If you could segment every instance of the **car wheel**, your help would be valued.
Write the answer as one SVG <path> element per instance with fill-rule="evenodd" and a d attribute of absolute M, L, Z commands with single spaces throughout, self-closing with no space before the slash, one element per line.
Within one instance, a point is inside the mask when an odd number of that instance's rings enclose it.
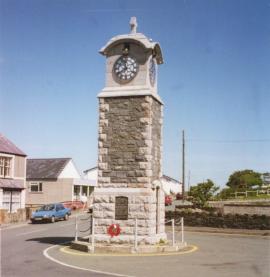
<path fill-rule="evenodd" d="M 67 213 L 66 215 L 65 213 L 64 220 L 68 220 L 69 219 L 69 215 Z"/>
<path fill-rule="evenodd" d="M 32 219 L 31 218 L 31 223 L 34 224 L 36 223 L 36 221 Z"/>
<path fill-rule="evenodd" d="M 51 218 L 51 223 L 54 223 L 55 221 L 55 217 L 53 215 Z"/>

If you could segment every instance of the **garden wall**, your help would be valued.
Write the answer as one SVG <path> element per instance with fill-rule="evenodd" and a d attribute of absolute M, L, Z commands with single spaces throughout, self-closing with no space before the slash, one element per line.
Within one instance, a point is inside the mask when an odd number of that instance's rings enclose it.
<path fill-rule="evenodd" d="M 208 227 L 219 228 L 224 228 L 247 229 L 251 229 L 270 230 L 270 216 L 262 215 L 253 215 L 225 214 L 223 215 L 219 213 L 200 212 L 178 211 L 167 211 L 166 214 L 166 221 L 170 219 L 174 218 L 177 223 L 181 217 L 184 217 L 184 221 L 186 226 Z"/>
<path fill-rule="evenodd" d="M 2 209 L 0 209 L 0 224 L 5 224 L 18 222 L 22 222 L 26 220 L 26 210 L 24 209 L 18 209 L 17 212 L 13 213 L 9 213 L 8 210 Z"/>
<path fill-rule="evenodd" d="M 245 215 L 243 214 L 256 215 L 265 215 L 270 217 L 270 205 L 262 205 L 246 204 L 242 204 L 236 203 L 238 204 L 224 204 L 223 209 L 223 213 L 226 214 L 240 214 Z"/>
<path fill-rule="evenodd" d="M 221 213 L 226 214 L 240 214 L 245 215 L 243 214 L 255 215 L 253 214 L 261 215 L 265 215 L 270 216 L 270 200 L 266 200 L 262 199 L 260 200 L 256 199 L 258 200 L 237 200 L 215 201 L 210 201 L 208 202 L 209 206 L 214 208 Z"/>

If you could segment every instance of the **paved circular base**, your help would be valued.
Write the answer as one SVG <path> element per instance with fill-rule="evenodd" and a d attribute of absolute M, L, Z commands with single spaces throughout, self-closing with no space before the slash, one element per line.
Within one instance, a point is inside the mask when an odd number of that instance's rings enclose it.
<path fill-rule="evenodd" d="M 150 245 L 140 244 L 135 247 L 134 244 L 129 244 L 107 243 L 97 243 L 93 246 L 91 243 L 83 241 L 72 241 L 70 247 L 72 249 L 84 252 L 98 253 L 106 254 L 110 253 L 117 254 L 121 253 L 126 254 L 133 254 L 156 253 L 162 253 L 177 252 L 185 248 L 188 245 L 185 243 L 177 243 L 173 245 L 171 242 Z"/>
<path fill-rule="evenodd" d="M 81 256 L 116 256 L 114 257 L 121 256 L 148 256 L 160 256 L 177 255 L 186 254 L 194 252 L 198 250 L 198 247 L 194 245 L 186 245 L 186 246 L 176 251 L 172 251 L 166 252 L 165 251 L 161 252 L 148 252 L 140 253 L 120 252 L 98 252 L 93 253 L 83 252 L 79 250 L 73 249 L 69 246 L 64 246 L 60 248 L 60 251 L 66 254 Z"/>
<path fill-rule="evenodd" d="M 113 259 L 113 266 L 117 260 L 120 264 L 124 259 L 133 259 L 131 260 L 143 258 L 143 262 L 148 256 L 153 262 L 152 258 L 156 257 L 156 259 L 165 259 L 167 255 L 169 260 L 171 255 L 172 256 L 187 254 L 194 252 L 199 248 L 193 245 L 189 245 L 180 251 L 176 252 L 166 253 L 152 253 L 136 254 L 104 253 L 95 254 L 78 251 L 71 248 L 65 244 L 61 246 L 59 245 L 54 245 L 47 248 L 43 251 L 43 255 L 50 260 L 63 266 L 69 267 L 75 269 L 86 271 L 93 273 L 97 273 L 105 275 L 123 277 L 134 277 L 134 274 L 126 273 L 120 273 L 118 268 L 112 267 L 114 268 L 107 268 L 103 266 L 96 266 L 96 262 L 104 257 L 107 259 Z M 141 277 L 141 274 L 137 275 Z"/>

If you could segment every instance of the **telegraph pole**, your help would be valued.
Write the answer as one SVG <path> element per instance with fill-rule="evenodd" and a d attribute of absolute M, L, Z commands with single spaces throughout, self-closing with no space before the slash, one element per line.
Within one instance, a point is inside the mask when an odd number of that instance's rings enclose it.
<path fill-rule="evenodd" d="M 182 201 L 184 204 L 185 194 L 185 137 L 184 130 L 182 130 Z"/>
<path fill-rule="evenodd" d="M 189 169 L 188 178 L 188 188 L 187 190 L 189 193 L 190 189 L 190 171 Z"/>

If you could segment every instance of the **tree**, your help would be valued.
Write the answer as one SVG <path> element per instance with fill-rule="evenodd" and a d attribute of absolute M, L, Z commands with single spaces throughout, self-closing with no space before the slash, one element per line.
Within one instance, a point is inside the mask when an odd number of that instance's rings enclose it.
<path fill-rule="evenodd" d="M 261 187 L 262 185 L 262 183 L 261 174 L 252 170 L 243 170 L 241 171 L 237 171 L 230 175 L 229 179 L 226 185 L 234 191 L 245 191 L 251 189 L 253 189 L 257 187 Z"/>
<path fill-rule="evenodd" d="M 206 180 L 208 181 L 201 183 L 199 183 L 195 186 L 191 186 L 189 194 L 193 199 L 194 204 L 199 207 L 202 208 L 207 206 L 207 202 L 213 197 L 215 192 L 220 188 L 216 186 L 215 186 L 214 182 L 209 179 Z"/>
<path fill-rule="evenodd" d="M 231 198 L 234 193 L 234 191 L 230 188 L 223 188 L 217 195 L 217 199 L 221 199 L 224 200 L 230 198 Z"/>

